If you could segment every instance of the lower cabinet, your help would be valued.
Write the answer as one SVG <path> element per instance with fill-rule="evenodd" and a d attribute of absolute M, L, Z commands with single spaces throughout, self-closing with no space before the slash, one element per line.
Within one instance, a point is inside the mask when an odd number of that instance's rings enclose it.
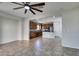
<path fill-rule="evenodd" d="M 35 38 L 41 36 L 42 36 L 42 32 L 30 32 L 30 39 Z"/>

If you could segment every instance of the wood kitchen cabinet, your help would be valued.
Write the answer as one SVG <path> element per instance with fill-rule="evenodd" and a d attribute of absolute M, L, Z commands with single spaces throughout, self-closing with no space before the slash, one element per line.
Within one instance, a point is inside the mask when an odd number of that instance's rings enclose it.
<path fill-rule="evenodd" d="M 41 36 L 42 36 L 42 32 L 30 32 L 30 37 L 31 39 L 34 38 Z"/>
<path fill-rule="evenodd" d="M 37 29 L 37 23 L 30 21 L 30 29 Z"/>
<path fill-rule="evenodd" d="M 32 21 L 30 21 L 30 39 L 35 38 L 41 36 L 42 36 L 42 32 L 39 30 L 37 30 L 37 26 L 38 24 Z M 32 31 L 31 32 L 31 30 L 32 30 Z"/>

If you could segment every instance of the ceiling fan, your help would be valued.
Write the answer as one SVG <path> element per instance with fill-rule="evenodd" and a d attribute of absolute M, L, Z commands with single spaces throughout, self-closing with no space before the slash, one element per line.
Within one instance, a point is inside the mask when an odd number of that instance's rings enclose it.
<path fill-rule="evenodd" d="M 44 6 L 46 4 L 44 2 L 35 4 L 30 5 L 30 2 L 25 2 L 19 3 L 15 2 L 11 2 L 11 3 L 16 4 L 21 6 L 22 7 L 12 8 L 15 10 L 23 8 L 25 8 L 24 14 L 25 13 L 26 15 L 27 11 L 28 10 L 34 14 L 35 15 L 36 14 L 33 10 L 40 12 L 44 12 L 43 11 L 35 7 Z"/>

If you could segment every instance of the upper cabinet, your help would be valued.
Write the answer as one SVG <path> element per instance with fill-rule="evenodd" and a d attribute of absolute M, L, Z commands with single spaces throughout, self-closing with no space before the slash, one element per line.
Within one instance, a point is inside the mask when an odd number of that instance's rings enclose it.
<path fill-rule="evenodd" d="M 52 22 L 48 23 L 36 23 L 32 21 L 30 21 L 30 30 L 32 31 L 36 31 L 49 32 L 54 32 L 54 29 L 53 22 L 51 23 Z"/>
<path fill-rule="evenodd" d="M 53 24 L 54 23 L 45 23 L 47 24 L 42 24 L 42 31 L 45 32 L 53 32 L 54 31 Z"/>
<path fill-rule="evenodd" d="M 30 29 L 37 29 L 37 23 L 30 21 Z"/>

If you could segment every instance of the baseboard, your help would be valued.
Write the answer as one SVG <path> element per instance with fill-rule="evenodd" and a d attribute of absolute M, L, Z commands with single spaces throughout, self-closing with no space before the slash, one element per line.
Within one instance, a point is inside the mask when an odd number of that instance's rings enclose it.
<path fill-rule="evenodd" d="M 79 47 L 74 47 L 66 45 L 62 45 L 62 47 L 72 48 L 75 49 L 79 49 Z"/>
<path fill-rule="evenodd" d="M 0 44 L 4 44 L 16 41 L 18 40 L 10 40 L 12 41 L 8 41 L 0 42 Z"/>

